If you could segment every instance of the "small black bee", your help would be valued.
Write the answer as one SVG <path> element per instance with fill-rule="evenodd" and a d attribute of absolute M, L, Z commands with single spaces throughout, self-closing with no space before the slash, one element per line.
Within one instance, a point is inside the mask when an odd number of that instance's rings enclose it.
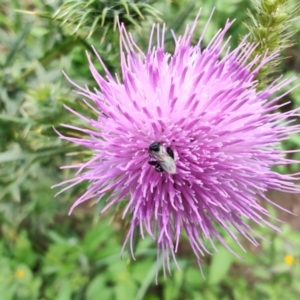
<path fill-rule="evenodd" d="M 165 171 L 170 174 L 175 174 L 176 172 L 176 165 L 174 159 L 174 154 L 173 150 L 169 147 L 165 148 L 166 147 L 159 142 L 154 142 L 152 143 L 151 143 L 148 150 L 149 150 L 150 157 L 154 158 L 156 160 L 152 161 L 148 161 L 150 165 L 155 166 L 155 169 L 157 172 L 161 172 Z"/>

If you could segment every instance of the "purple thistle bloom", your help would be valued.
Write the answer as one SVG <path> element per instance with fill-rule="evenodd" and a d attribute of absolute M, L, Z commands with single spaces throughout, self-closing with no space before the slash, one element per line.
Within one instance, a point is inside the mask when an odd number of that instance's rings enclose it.
<path fill-rule="evenodd" d="M 94 155 L 88 162 L 65 168 L 79 168 L 75 178 L 67 181 L 70 185 L 61 191 L 87 180 L 90 184 L 88 189 L 73 205 L 70 212 L 79 204 L 93 198 L 99 200 L 109 192 L 107 203 L 102 212 L 123 200 L 126 204 L 123 215 L 130 214 L 131 224 L 124 245 L 129 242 L 133 258 L 133 232 L 138 229 L 142 238 L 147 234 L 157 243 L 158 255 L 162 254 L 164 271 L 166 262 L 169 269 L 169 254 L 176 261 L 175 255 L 183 232 L 187 234 L 191 246 L 199 262 L 207 250 L 203 242 L 207 239 L 215 247 L 211 238 L 215 237 L 228 248 L 225 241 L 215 228 L 216 223 L 225 228 L 234 240 L 238 242 L 232 227 L 254 244 L 258 245 L 244 219 L 249 219 L 260 225 L 266 224 L 277 229 L 264 218 L 270 214 L 260 204 L 261 199 L 271 203 L 264 193 L 269 190 L 275 190 L 298 194 L 299 189 L 294 182 L 298 179 L 297 174 L 281 175 L 272 170 L 273 166 L 291 164 L 295 162 L 284 157 L 288 151 L 281 150 L 280 142 L 289 138 L 290 134 L 298 132 L 300 128 L 291 117 L 298 117 L 297 111 L 281 112 L 277 109 L 287 104 L 279 104 L 279 100 L 288 93 L 275 97 L 273 94 L 296 79 L 279 79 L 263 91 L 258 91 L 255 77 L 259 69 L 279 54 L 278 53 L 257 57 L 248 63 L 251 54 L 256 46 L 246 41 L 247 37 L 232 51 L 227 47 L 228 39 L 224 41 L 224 37 L 232 22 L 228 20 L 223 29 L 218 31 L 205 49 L 201 49 L 201 44 L 206 27 L 196 45 L 191 45 L 193 34 L 199 14 L 191 28 L 187 26 L 184 35 L 176 38 L 174 55 L 164 51 L 164 26 L 161 32 L 158 24 L 152 27 L 147 55 L 135 44 L 131 35 L 120 25 L 121 62 L 122 78 L 114 78 L 98 56 L 106 74 L 100 75 L 88 56 L 90 69 L 100 89 L 90 90 L 74 84 L 78 89 L 78 93 L 94 103 L 92 107 L 99 115 L 98 119 L 90 120 L 68 108 L 72 112 L 87 122 L 94 130 L 65 126 L 85 133 L 88 137 L 83 139 L 58 135 L 63 139 L 94 150 Z M 156 141 L 160 144 L 161 157 L 152 155 L 149 146 Z M 173 164 L 175 174 L 166 171 L 163 162 Z M 151 46 L 155 32 L 157 37 L 156 46 Z M 259 66 L 252 68 L 259 62 Z"/>

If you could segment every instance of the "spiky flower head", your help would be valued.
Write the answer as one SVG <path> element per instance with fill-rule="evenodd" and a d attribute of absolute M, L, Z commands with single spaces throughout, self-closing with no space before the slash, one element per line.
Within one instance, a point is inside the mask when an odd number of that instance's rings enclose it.
<path fill-rule="evenodd" d="M 123 217 L 129 213 L 131 220 L 124 246 L 128 241 L 133 255 L 133 233 L 138 230 L 142 238 L 147 234 L 156 242 L 158 251 L 166 260 L 170 254 L 174 258 L 184 231 L 199 262 L 206 251 L 205 241 L 213 242 L 214 236 L 227 247 L 225 241 L 215 228 L 215 224 L 222 225 L 237 242 L 233 228 L 253 243 L 257 244 L 245 219 L 249 219 L 259 224 L 273 226 L 264 218 L 269 215 L 267 210 L 261 206 L 260 200 L 270 201 L 264 193 L 270 189 L 296 193 L 300 190 L 295 184 L 296 176 L 277 174 L 271 167 L 292 163 L 278 145 L 282 140 L 288 139 L 289 135 L 299 131 L 299 125 L 293 125 L 291 117 L 297 116 L 295 111 L 279 112 L 279 101 L 285 95 L 273 96 L 276 92 L 296 78 L 284 80 L 279 79 L 263 91 L 257 91 L 255 77 L 260 68 L 276 57 L 276 53 L 254 58 L 250 63 L 246 63 L 256 47 L 244 39 L 236 49 L 230 50 L 224 37 L 233 22 L 227 21 L 223 29 L 219 30 L 204 50 L 200 47 L 206 28 L 196 44 L 192 45 L 193 32 L 197 24 L 198 16 L 191 28 L 187 26 L 184 34 L 176 39 L 174 34 L 175 50 L 172 55 L 164 50 L 165 26 L 161 31 L 159 25 L 154 25 L 149 40 L 149 47 L 146 54 L 136 45 L 131 35 L 120 24 L 121 64 L 121 78 L 112 76 L 98 57 L 105 71 L 105 76 L 100 75 L 88 57 L 90 69 L 99 87 L 92 91 L 74 84 L 78 89 L 78 93 L 91 101 L 98 115 L 96 120 L 88 119 L 69 108 L 95 129 L 83 129 L 68 125 L 64 126 L 84 132 L 87 138 L 59 137 L 93 150 L 94 155 L 88 162 L 69 167 L 78 169 L 77 175 L 66 189 L 86 180 L 91 184 L 88 189 L 72 206 L 71 211 L 82 202 L 93 198 L 99 200 L 108 193 L 107 203 L 102 212 L 121 202 L 125 203 Z M 171 167 L 169 173 L 162 163 L 170 163 Z M 155 152 L 158 145 L 152 143 L 159 143 L 161 152 Z M 156 45 L 151 44 L 156 33 Z M 251 68 L 260 61 L 256 69 Z"/>
<path fill-rule="evenodd" d="M 92 0 L 88 1 L 80 0 L 66 0 L 59 8 L 54 15 L 54 19 L 61 21 L 61 24 L 70 26 L 72 32 L 83 37 L 90 37 L 97 30 L 102 29 L 101 32 L 104 36 L 113 29 L 115 30 L 117 26 L 117 21 L 119 20 L 127 25 L 127 26 L 132 25 L 139 27 L 137 20 L 140 19 L 145 19 L 145 16 L 151 15 L 158 19 L 159 11 L 154 8 L 152 4 L 156 1 L 154 0 L 146 0 L 141 1 L 137 0 Z"/>

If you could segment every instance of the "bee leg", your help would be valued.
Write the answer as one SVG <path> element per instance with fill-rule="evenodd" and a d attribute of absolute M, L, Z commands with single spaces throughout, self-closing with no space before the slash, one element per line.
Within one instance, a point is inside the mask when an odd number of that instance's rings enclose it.
<path fill-rule="evenodd" d="M 167 147 L 166 150 L 169 155 L 173 160 L 174 158 L 174 154 L 173 150 L 169 147 Z"/>
<path fill-rule="evenodd" d="M 148 161 L 149 164 L 153 166 L 155 166 L 155 170 L 158 172 L 163 172 L 164 171 L 160 164 L 156 161 Z"/>
<path fill-rule="evenodd" d="M 158 162 L 155 168 L 156 171 L 159 172 L 163 172 L 164 171 L 160 164 Z"/>

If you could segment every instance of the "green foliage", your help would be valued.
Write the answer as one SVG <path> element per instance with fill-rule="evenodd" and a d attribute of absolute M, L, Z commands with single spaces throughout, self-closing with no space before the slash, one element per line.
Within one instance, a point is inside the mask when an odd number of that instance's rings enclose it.
<path fill-rule="evenodd" d="M 299 259 L 300 255 L 300 244 L 297 231 L 291 230 L 289 226 L 284 226 L 282 234 L 276 235 L 272 234 L 269 229 L 258 229 L 258 233 L 264 236 L 269 242 L 263 242 L 261 248 L 243 255 L 245 261 L 240 261 L 226 250 L 220 247 L 220 252 L 211 257 L 211 262 L 205 260 L 202 264 L 203 272 L 208 275 L 208 279 L 203 279 L 197 265 L 191 264 L 186 257 L 180 257 L 181 272 L 175 269 L 172 276 L 165 281 L 160 274 L 158 286 L 154 283 L 156 274 L 155 251 L 151 251 L 151 241 L 147 239 L 138 244 L 135 262 L 131 261 L 127 255 L 121 260 L 119 256 L 120 243 L 117 230 L 112 228 L 103 219 L 98 223 L 92 226 L 80 237 L 77 232 L 67 231 L 63 233 L 59 226 L 45 234 L 43 241 L 47 246 L 43 251 L 43 256 L 37 246 L 33 244 L 25 230 L 18 232 L 8 225 L 2 227 L 3 238 L 0 243 L 0 293 L 4 299 L 28 299 L 33 300 L 42 297 L 46 299 L 80 299 L 97 300 L 101 294 L 102 299 L 150 299 L 159 299 L 172 300 L 185 298 L 190 299 L 246 299 L 295 299 L 299 296 L 300 290 L 298 283 L 300 277 L 299 260 L 292 265 L 284 263 L 284 256 L 288 253 Z M 287 285 L 291 288 L 288 291 L 282 288 Z M 232 240 L 228 245 L 235 247 Z"/>
<path fill-rule="evenodd" d="M 256 228 L 259 234 L 271 243 L 263 242 L 261 248 L 253 249 L 246 242 L 242 242 L 248 253 L 243 253 L 223 231 L 219 230 L 231 248 L 244 258 L 242 262 L 218 244 L 219 252 L 204 258 L 202 265 L 204 280 L 196 263 L 187 240 L 183 238 L 178 255 L 181 272 L 172 264 L 173 275 L 165 280 L 160 269 L 156 285 L 156 246 L 148 239 L 137 242 L 136 261 L 132 260 L 127 250 L 120 260 L 120 251 L 128 228 L 128 220 L 122 220 L 118 214 L 97 216 L 103 204 L 91 202 L 76 209 L 71 218 L 67 216 L 69 207 L 85 188 L 83 184 L 55 198 L 57 190 L 49 189 L 52 185 L 72 177 L 71 169 L 59 170 L 60 165 L 71 165 L 86 160 L 91 154 L 84 149 L 65 143 L 58 139 L 53 127 L 63 133 L 78 136 L 77 132 L 61 127 L 60 123 L 87 126 L 63 108 L 64 104 L 91 118 L 93 113 L 71 89 L 70 85 L 61 73 L 62 69 L 76 82 L 82 85 L 95 86 L 90 74 L 85 54 L 93 44 L 112 73 L 119 73 L 118 32 L 111 34 L 118 13 L 120 20 L 131 26 L 132 33 L 143 49 L 147 49 L 148 33 L 159 12 L 168 27 L 181 34 L 186 23 L 191 23 L 199 8 L 203 5 L 203 15 L 196 30 L 200 34 L 213 6 L 217 8 L 204 41 L 204 47 L 215 31 L 224 25 L 227 18 L 237 18 L 230 32 L 232 48 L 236 45 L 241 29 L 241 21 L 246 19 L 246 10 L 250 1 L 242 0 L 194 1 L 183 0 L 169 1 L 47 1 L 39 0 L 15 1 L 1 0 L 0 9 L 0 139 L 0 300 L 70 299 L 159 300 L 194 299 L 198 300 L 233 299 L 237 300 L 286 299 L 298 299 L 300 294 L 299 285 L 300 244 L 297 231 L 285 226 L 282 233 L 276 233 L 264 228 Z M 294 45 L 288 52 L 289 59 L 283 66 L 285 76 L 289 77 L 299 72 L 299 45 Z M 299 135 L 295 135 L 281 146 L 285 149 L 295 149 L 300 146 Z M 291 108 L 299 107 L 300 95 L 299 89 L 290 93 Z M 172 51 L 173 45 L 169 30 L 166 35 L 168 51 Z M 296 259 L 294 264 L 289 265 L 283 260 L 288 253 Z M 299 30 L 300 24 L 298 19 L 291 24 L 291 31 Z M 94 9 L 101 5 L 107 6 L 94 18 Z M 282 166 L 281 172 L 297 170 L 297 165 L 290 170 Z M 98 63 L 99 72 L 103 71 Z M 294 40 L 299 40 L 299 33 Z M 105 30 L 109 33 L 104 37 Z"/>

